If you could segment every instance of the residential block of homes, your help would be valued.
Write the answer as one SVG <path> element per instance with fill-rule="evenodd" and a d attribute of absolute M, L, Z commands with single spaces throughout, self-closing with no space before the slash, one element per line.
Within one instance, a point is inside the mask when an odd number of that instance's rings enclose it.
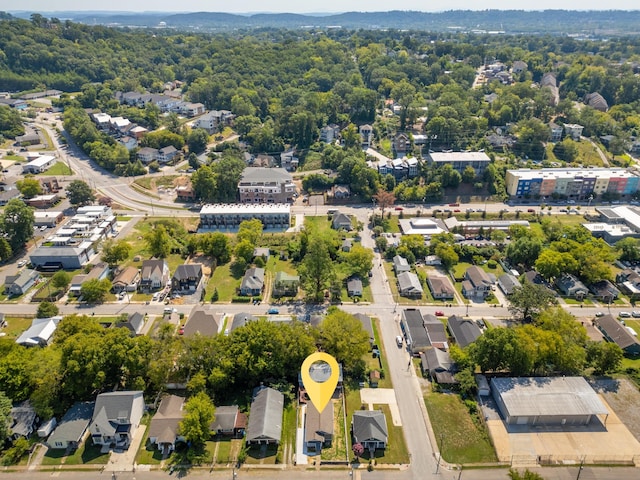
<path fill-rule="evenodd" d="M 200 218 L 199 231 L 224 230 L 230 230 L 237 229 L 242 221 L 254 219 L 255 218 L 261 221 L 265 229 L 276 229 L 281 230 L 289 228 L 290 224 L 291 208 L 289 204 L 280 203 L 276 204 L 216 204 L 203 206 L 200 212 Z"/>

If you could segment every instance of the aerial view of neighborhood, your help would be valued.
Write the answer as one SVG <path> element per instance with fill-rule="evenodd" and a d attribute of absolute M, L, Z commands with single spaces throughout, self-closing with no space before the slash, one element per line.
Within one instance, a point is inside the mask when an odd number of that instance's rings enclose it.
<path fill-rule="evenodd" d="M 640 34 L 640 12 L 556 12 L 493 11 L 406 15 L 402 12 L 289 18 L 286 14 L 240 16 L 217 14 L 80 14 L 0 13 L 0 479 L 152 479 L 185 477 L 279 479 L 620 480 L 640 478 Z"/>

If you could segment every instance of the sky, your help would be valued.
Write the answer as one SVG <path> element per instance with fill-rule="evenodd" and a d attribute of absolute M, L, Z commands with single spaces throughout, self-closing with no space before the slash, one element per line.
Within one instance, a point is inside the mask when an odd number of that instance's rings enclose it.
<path fill-rule="evenodd" d="M 236 0 L 232 2 L 197 0 L 138 0 L 134 2 L 130 0 L 113 0 L 95 3 L 84 0 L 0 0 L 0 11 L 22 10 L 39 12 L 100 10 L 116 11 L 196 12 L 200 11 L 235 13 L 272 12 L 305 13 L 336 13 L 350 11 L 362 11 L 367 12 L 397 10 L 409 10 L 433 12 L 449 10 L 519 9 L 524 10 L 562 9 L 569 10 L 639 10 L 640 6 L 637 0 L 610 0 L 606 2 L 599 0 L 566 0 L 562 2 L 555 0 L 512 0 L 508 2 L 501 0 L 484 0 L 480 2 L 468 0 L 393 0 L 354 0 L 346 2 L 342 0 L 307 0 L 299 2 L 288 0 Z"/>

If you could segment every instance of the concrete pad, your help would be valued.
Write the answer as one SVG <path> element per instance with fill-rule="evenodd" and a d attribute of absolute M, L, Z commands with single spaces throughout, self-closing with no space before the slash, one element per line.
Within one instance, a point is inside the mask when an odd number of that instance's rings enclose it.
<path fill-rule="evenodd" d="M 134 471 L 136 466 L 135 459 L 141 443 L 146 431 L 146 425 L 139 425 L 134 434 L 130 446 L 126 451 L 120 452 L 112 451 L 108 464 L 105 466 L 105 470 L 111 472 L 117 472 Z"/>
<path fill-rule="evenodd" d="M 368 408 L 371 410 L 374 404 L 384 404 L 388 405 L 392 416 L 392 421 L 394 426 L 402 426 L 402 423 L 394 389 L 367 388 L 360 389 L 361 402 L 368 404 Z"/>

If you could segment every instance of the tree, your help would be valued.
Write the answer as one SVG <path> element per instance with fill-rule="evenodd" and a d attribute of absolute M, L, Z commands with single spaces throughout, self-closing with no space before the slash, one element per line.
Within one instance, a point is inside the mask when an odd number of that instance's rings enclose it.
<path fill-rule="evenodd" d="M 246 265 L 250 263 L 253 257 L 253 253 L 255 248 L 254 244 L 251 243 L 247 240 L 241 240 L 236 246 L 234 250 L 234 255 L 238 258 L 242 258 Z"/>
<path fill-rule="evenodd" d="M 29 207 L 20 199 L 11 199 L 5 207 L 4 211 L 0 217 L 0 232 L 7 238 L 12 251 L 19 251 L 33 236 L 34 216 L 33 209 Z"/>
<path fill-rule="evenodd" d="M 326 241 L 318 237 L 313 237 L 310 241 L 308 247 L 307 252 L 302 261 L 299 270 L 300 276 L 305 289 L 315 301 L 321 301 L 324 289 L 328 287 L 330 281 L 334 275 L 334 266 L 331 259 Z"/>
<path fill-rule="evenodd" d="M 524 375 L 532 371 L 536 358 L 536 346 L 516 328 L 498 328 L 489 330 L 468 347 L 470 356 L 483 372 L 490 371 L 508 371 L 515 375 Z"/>
<path fill-rule="evenodd" d="M 231 203 L 236 201 L 238 184 L 246 167 L 245 162 L 232 154 L 227 154 L 223 153 L 223 157 L 212 165 L 212 171 L 216 176 L 216 201 Z M 275 150 L 266 150 L 270 152 Z"/>
<path fill-rule="evenodd" d="M 615 243 L 615 247 L 620 253 L 620 260 L 627 261 L 636 261 L 640 260 L 640 242 L 635 238 L 631 237 L 627 237 Z"/>
<path fill-rule="evenodd" d="M 128 258 L 131 250 L 131 245 L 127 242 L 123 240 L 115 241 L 112 239 L 108 239 L 103 243 L 101 259 L 111 266 L 116 265 Z"/>
<path fill-rule="evenodd" d="M 205 165 L 200 168 L 198 168 L 196 172 L 191 175 L 191 180 L 195 195 L 199 200 L 210 203 L 216 201 L 217 197 L 217 176 L 210 167 Z"/>
<path fill-rule="evenodd" d="M 255 246 L 258 242 L 263 232 L 263 225 L 261 221 L 257 219 L 251 219 L 242 221 L 239 226 L 237 236 L 238 242 L 247 241 Z"/>
<path fill-rule="evenodd" d="M 448 270 L 458 263 L 459 257 L 453 246 L 449 244 L 443 243 L 439 243 L 435 249 L 435 255 L 439 257 L 443 266 Z"/>
<path fill-rule="evenodd" d="M 335 309 L 325 317 L 320 326 L 320 331 L 321 343 L 325 351 L 335 357 L 342 364 L 345 371 L 355 374 L 361 373 L 360 370 L 364 368 L 362 361 L 362 357 L 368 352 L 370 347 L 368 334 L 364 329 L 361 322 L 354 316 L 338 309 Z"/>
<path fill-rule="evenodd" d="M 88 303 L 102 303 L 111 289 L 111 281 L 107 279 L 99 280 L 94 278 L 83 283 L 81 287 L 81 295 L 84 301 Z"/>
<path fill-rule="evenodd" d="M 51 285 L 55 288 L 59 290 L 66 290 L 70 283 L 71 282 L 71 278 L 69 274 L 63 270 L 60 270 L 53 275 L 51 279 Z"/>
<path fill-rule="evenodd" d="M 553 305 L 556 305 L 558 302 L 553 292 L 543 285 L 536 284 L 529 282 L 525 282 L 522 286 L 514 288 L 513 293 L 508 296 L 509 304 L 509 311 L 514 315 L 525 321 L 537 315 L 542 311 Z"/>
<path fill-rule="evenodd" d="M 376 194 L 372 197 L 375 201 L 377 206 L 381 209 L 382 216 L 384 216 L 385 209 L 390 207 L 394 205 L 396 199 L 394 193 L 379 189 Z"/>
<path fill-rule="evenodd" d="M 365 278 L 373 267 L 373 253 L 371 249 L 358 245 L 354 245 L 349 252 L 343 254 L 343 260 L 346 265 L 348 275 L 356 275 L 362 278 Z"/>
<path fill-rule="evenodd" d="M 5 439 L 9 436 L 9 424 L 10 426 L 9 416 L 12 408 L 12 404 L 11 399 L 7 397 L 4 391 L 0 391 L 0 438 Z"/>
<path fill-rule="evenodd" d="M 470 184 L 474 182 L 476 177 L 476 173 L 474 168 L 472 166 L 468 165 L 464 170 L 461 178 L 463 183 L 468 184 Z"/>
<path fill-rule="evenodd" d="M 589 342 L 587 346 L 587 362 L 594 367 L 594 373 L 597 375 L 602 375 L 617 370 L 621 363 L 623 358 L 623 351 L 617 344 L 610 342 Z"/>
<path fill-rule="evenodd" d="M 154 229 L 144 236 L 147 244 L 147 249 L 153 257 L 162 258 L 168 257 L 171 251 L 171 238 L 163 225 L 156 225 Z"/>
<path fill-rule="evenodd" d="M 510 480 L 544 480 L 544 478 L 539 474 L 531 471 L 527 469 L 521 473 L 511 467 L 508 474 Z"/>
<path fill-rule="evenodd" d="M 75 207 L 83 206 L 91 203 L 95 201 L 95 197 L 94 193 L 88 184 L 81 180 L 74 180 L 67 186 L 66 193 L 70 203 Z"/>
<path fill-rule="evenodd" d="M 200 153 L 204 152 L 207 146 L 209 138 L 207 131 L 201 128 L 196 128 L 190 132 L 187 138 L 187 143 L 190 153 Z"/>
<path fill-rule="evenodd" d="M 205 234 L 202 238 L 200 243 L 203 253 L 210 256 L 215 259 L 218 265 L 226 263 L 231 259 L 231 249 L 228 236 L 220 232 L 212 232 L 214 233 Z"/>
<path fill-rule="evenodd" d="M 57 305 L 50 302 L 44 301 L 39 304 L 36 314 L 37 318 L 50 318 L 56 316 L 59 312 Z"/>
<path fill-rule="evenodd" d="M 526 267 L 529 267 L 533 265 L 540 254 L 542 250 L 542 243 L 541 239 L 524 236 L 509 244 L 506 250 L 506 255 L 514 265 L 522 265 Z"/>
<path fill-rule="evenodd" d="M 29 199 L 41 194 L 43 193 L 42 187 L 39 181 L 35 178 L 30 176 L 16 182 L 16 187 L 25 198 Z"/>
<path fill-rule="evenodd" d="M 575 258 L 568 252 L 560 252 L 550 249 L 545 249 L 539 256 L 535 263 L 535 268 L 545 279 L 550 280 L 558 277 L 563 273 L 575 273 L 578 271 L 579 265 Z"/>
<path fill-rule="evenodd" d="M 12 255 L 13 255 L 11 246 L 8 241 L 4 238 L 0 238 L 0 261 L 5 261 L 12 257 Z"/>

